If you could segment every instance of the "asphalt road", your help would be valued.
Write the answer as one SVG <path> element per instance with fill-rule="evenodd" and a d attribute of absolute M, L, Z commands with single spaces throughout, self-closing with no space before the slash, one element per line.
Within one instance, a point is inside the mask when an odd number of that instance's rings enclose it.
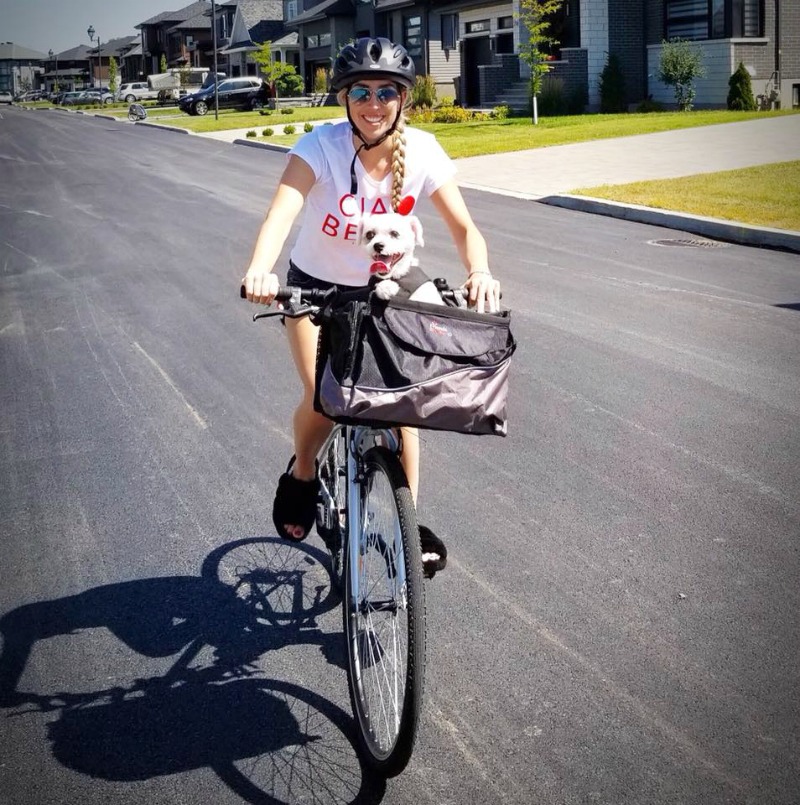
<path fill-rule="evenodd" d="M 508 439 L 425 434 L 421 518 L 446 538 L 451 554 L 449 569 L 428 585 L 429 645 L 426 710 L 415 756 L 405 774 L 384 784 L 363 772 L 354 753 L 338 611 L 316 536 L 300 551 L 275 539 L 269 513 L 274 485 L 290 453 L 290 410 L 297 391 L 279 325 L 250 322 L 251 307 L 238 299 L 238 283 L 284 157 L 280 154 L 89 117 L 8 109 L 0 120 L 0 433 L 0 803 L 90 803 L 543 803 L 797 803 L 800 778 L 798 655 L 800 496 L 800 258 L 732 245 L 702 248 L 654 245 L 681 233 L 470 191 L 464 194 L 488 241 L 517 335 Z M 424 267 L 455 279 L 460 270 L 442 225 L 426 206 Z M 264 592 L 254 615 L 243 594 L 251 588 Z"/>

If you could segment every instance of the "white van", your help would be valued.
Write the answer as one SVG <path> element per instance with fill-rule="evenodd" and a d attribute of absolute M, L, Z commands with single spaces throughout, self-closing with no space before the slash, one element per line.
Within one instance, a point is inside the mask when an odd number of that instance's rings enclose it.
<path fill-rule="evenodd" d="M 147 82 L 135 82 L 123 84 L 117 94 L 117 99 L 129 103 L 138 102 L 142 100 L 154 100 L 158 98 L 158 90 L 154 90 L 150 88 Z"/>

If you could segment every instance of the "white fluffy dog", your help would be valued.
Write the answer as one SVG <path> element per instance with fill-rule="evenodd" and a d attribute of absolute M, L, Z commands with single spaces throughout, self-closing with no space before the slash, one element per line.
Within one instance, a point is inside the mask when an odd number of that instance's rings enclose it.
<path fill-rule="evenodd" d="M 361 219 L 357 234 L 357 244 L 365 249 L 371 258 L 370 273 L 376 275 L 379 281 L 375 284 L 375 293 L 380 299 L 389 300 L 403 290 L 410 300 L 439 304 L 444 304 L 434 283 L 418 267 L 418 262 L 414 256 L 415 246 L 424 246 L 421 221 L 415 216 L 393 213 L 366 215 Z"/>

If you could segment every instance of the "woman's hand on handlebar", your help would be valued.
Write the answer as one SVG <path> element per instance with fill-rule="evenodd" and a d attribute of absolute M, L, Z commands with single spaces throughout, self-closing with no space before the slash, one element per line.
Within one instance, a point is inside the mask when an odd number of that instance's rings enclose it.
<path fill-rule="evenodd" d="M 260 272 L 250 269 L 241 281 L 245 298 L 252 302 L 267 305 L 272 304 L 280 287 L 279 280 L 276 274 L 272 272 Z"/>
<path fill-rule="evenodd" d="M 497 312 L 500 308 L 500 282 L 494 279 L 489 271 L 476 270 L 470 274 L 463 286 L 467 293 L 467 300 L 469 307 L 475 307 L 478 313 L 489 312 Z"/>

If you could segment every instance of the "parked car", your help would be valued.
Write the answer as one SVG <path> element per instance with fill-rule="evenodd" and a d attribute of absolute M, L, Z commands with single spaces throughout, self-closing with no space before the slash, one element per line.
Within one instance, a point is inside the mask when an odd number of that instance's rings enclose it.
<path fill-rule="evenodd" d="M 13 97 L 11 93 L 7 91 L 0 90 L 0 103 L 11 104 L 13 101 Z"/>
<path fill-rule="evenodd" d="M 217 92 L 219 108 L 236 108 L 246 110 L 254 108 L 254 102 L 258 97 L 263 82 L 260 78 L 252 77 L 227 78 L 217 85 Z M 213 84 L 197 92 L 187 95 L 179 99 L 178 105 L 181 110 L 192 115 L 205 115 L 210 110 L 214 108 L 214 86 Z"/>
<path fill-rule="evenodd" d="M 40 90 L 29 90 L 19 93 L 14 99 L 16 102 L 27 102 L 41 100 L 46 94 Z"/>
<path fill-rule="evenodd" d="M 130 103 L 139 102 L 143 100 L 154 100 L 158 98 L 158 90 L 154 90 L 150 88 L 147 82 L 133 82 L 122 85 L 117 93 L 117 99 Z"/>
<path fill-rule="evenodd" d="M 61 101 L 61 105 L 80 105 L 109 104 L 114 101 L 114 96 L 107 89 L 91 89 L 67 93 Z"/>
<path fill-rule="evenodd" d="M 76 91 L 67 91 L 60 94 L 54 102 L 60 105 L 76 105 L 78 97 L 83 95 L 83 90 L 78 90 Z"/>

